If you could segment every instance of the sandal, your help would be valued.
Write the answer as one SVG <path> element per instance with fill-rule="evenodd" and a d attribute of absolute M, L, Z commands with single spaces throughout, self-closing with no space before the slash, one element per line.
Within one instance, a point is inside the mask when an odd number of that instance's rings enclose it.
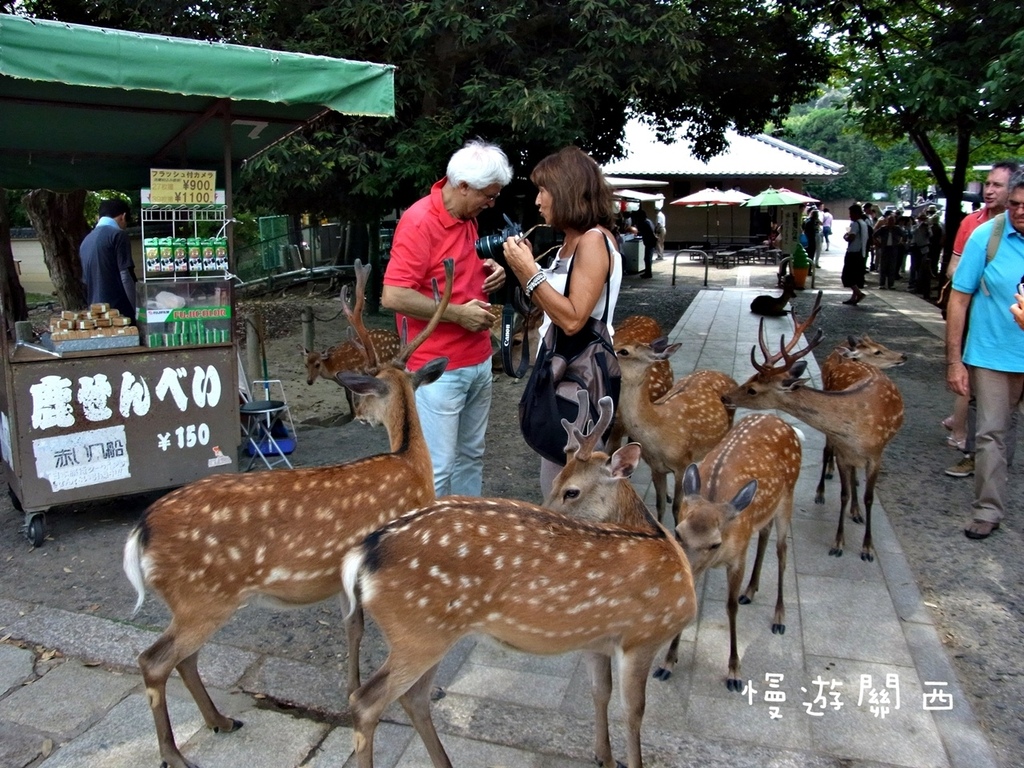
<path fill-rule="evenodd" d="M 941 421 L 941 425 L 948 431 L 953 431 L 953 416 L 948 416 Z"/>
<path fill-rule="evenodd" d="M 999 528 L 999 523 L 975 519 L 964 530 L 965 536 L 970 539 L 979 540 L 987 538 L 991 533 Z"/>
<path fill-rule="evenodd" d="M 966 439 L 957 440 L 953 435 L 948 435 L 946 438 L 946 443 L 951 447 L 953 447 L 962 452 L 966 452 Z"/>

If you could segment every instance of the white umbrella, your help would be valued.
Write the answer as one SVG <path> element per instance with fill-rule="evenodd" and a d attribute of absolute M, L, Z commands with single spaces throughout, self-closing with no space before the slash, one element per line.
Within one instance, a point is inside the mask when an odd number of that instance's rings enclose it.
<path fill-rule="evenodd" d="M 669 204 L 687 207 L 706 207 L 706 228 L 709 228 L 709 209 L 713 206 L 734 206 L 742 203 L 746 196 L 742 192 L 731 190 L 724 192 L 714 188 L 707 188 L 673 201 Z M 720 238 L 720 222 L 716 219 L 716 223 Z"/>

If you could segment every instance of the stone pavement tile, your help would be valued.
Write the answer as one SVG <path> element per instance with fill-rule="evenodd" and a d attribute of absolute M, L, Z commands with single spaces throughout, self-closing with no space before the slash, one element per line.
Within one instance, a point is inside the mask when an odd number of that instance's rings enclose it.
<path fill-rule="evenodd" d="M 767 686 L 755 680 L 755 688 L 759 695 L 750 702 L 746 695 L 735 692 L 729 693 L 729 698 L 696 695 L 691 699 L 685 731 L 701 737 L 744 742 L 749 745 L 790 749 L 808 749 L 813 746 L 808 719 L 796 701 L 789 699 L 779 706 L 780 719 L 772 719 L 770 708 L 775 705 L 766 703 L 761 699 Z"/>
<path fill-rule="evenodd" d="M 494 700 L 551 709 L 556 708 L 562 700 L 568 687 L 569 681 L 566 677 L 532 673 L 526 671 L 481 665 L 470 662 L 464 665 L 457 676 L 446 689 L 449 693 L 484 696 Z"/>
<path fill-rule="evenodd" d="M 805 576 L 818 576 L 844 579 L 854 581 L 866 581 L 883 583 L 884 573 L 880 564 L 880 555 L 872 562 L 862 561 L 859 556 L 863 528 L 846 522 L 844 534 L 846 540 L 842 557 L 835 557 L 828 554 L 834 540 L 837 521 L 793 516 L 793 534 L 801 546 L 793 548 L 792 564 L 797 574 L 798 580 Z"/>
<path fill-rule="evenodd" d="M 904 624 L 904 631 L 913 653 L 917 670 L 924 692 L 928 694 L 933 717 L 942 740 L 954 766 L 968 766 L 972 768 L 995 768 L 998 764 L 994 752 L 977 723 L 967 698 L 956 678 L 955 670 L 933 626 L 909 622 Z"/>
<path fill-rule="evenodd" d="M 380 722 L 376 730 L 374 749 L 374 768 L 395 768 L 399 760 L 414 739 L 419 738 L 410 726 L 384 722 Z M 354 753 L 352 729 L 339 727 L 332 730 L 321 744 L 309 763 L 301 768 L 357 768 L 357 759 Z"/>
<path fill-rule="evenodd" d="M 53 739 L 31 728 L 0 721 L 0 765 L 7 767 L 19 768 L 33 764 L 44 752 L 44 746 L 48 743 L 52 749 Z"/>
<path fill-rule="evenodd" d="M 326 668 L 319 666 L 277 657 L 265 657 L 261 662 L 248 672 L 242 682 L 242 688 L 251 691 L 257 691 L 270 697 L 277 701 L 321 713 L 336 713 L 348 709 L 348 699 L 346 691 L 347 671 L 340 665 L 333 665 Z"/>
<path fill-rule="evenodd" d="M 454 736 L 448 736 L 442 739 L 444 748 L 454 765 L 471 766 L 486 766 L 490 768 L 545 768 L 544 757 L 510 747 Z M 397 763 L 395 768 L 432 768 L 433 765 L 420 738 L 414 738 Z"/>
<path fill-rule="evenodd" d="M 159 750 L 153 727 L 151 712 L 144 694 L 133 694 L 117 704 L 95 725 L 63 747 L 44 763 L 47 768 L 156 768 L 160 763 Z M 204 728 L 202 717 L 191 701 L 168 696 L 168 708 L 178 742 L 181 746 L 198 731 Z M 186 750 L 186 758 L 193 756 Z"/>
<path fill-rule="evenodd" d="M 102 717 L 108 708 L 112 707 L 140 682 L 138 677 L 110 672 L 103 669 L 86 667 L 76 660 L 70 660 L 51 669 L 42 677 L 10 694 L 0 701 L 0 720 L 33 727 L 53 735 L 58 739 L 69 738 Z"/>
<path fill-rule="evenodd" d="M 327 724 L 317 722 L 270 710 L 254 709 L 246 714 L 244 727 L 232 733 L 218 734 L 204 728 L 191 738 L 181 750 L 199 765 L 220 768 L 292 768 L 300 765 L 323 739 L 329 729 Z"/>
<path fill-rule="evenodd" d="M 6 644 L 0 643 L 0 696 L 33 677 L 34 673 L 35 654 L 29 650 Z"/>
<path fill-rule="evenodd" d="M 842 708 L 837 711 L 829 709 L 811 724 L 812 737 L 818 749 L 842 758 L 854 760 L 873 760 L 911 768 L 942 768 L 950 764 L 931 713 L 922 710 L 922 688 L 915 669 L 890 663 L 874 664 L 862 661 L 818 657 L 808 659 L 808 666 L 830 671 L 821 675 L 824 680 L 840 680 Z M 879 696 L 888 693 L 890 709 L 883 718 L 871 711 L 879 700 L 872 701 L 870 693 L 873 689 Z M 895 709 L 895 692 L 889 681 L 898 682 L 900 709 Z M 862 676 L 870 678 L 861 702 Z"/>
<path fill-rule="evenodd" d="M 11 623 L 6 629 L 12 636 L 29 642 L 60 650 L 64 655 L 137 670 L 137 656 L 158 639 L 160 633 L 138 629 L 130 625 L 91 616 L 40 606 Z M 222 644 L 209 643 L 204 646 L 199 658 L 199 672 L 209 687 L 227 688 L 236 684 L 245 672 L 259 657 L 255 654 Z"/>
<path fill-rule="evenodd" d="M 857 662 L 872 662 L 909 667 L 913 663 L 899 621 L 884 583 L 868 582 L 806 575 L 800 577 L 801 607 L 804 646 L 806 654 L 845 659 Z"/>
<path fill-rule="evenodd" d="M 902 622 L 912 622 L 920 624 L 933 625 L 933 620 L 924 603 L 914 576 L 906 559 L 900 552 L 900 556 L 880 556 L 878 560 L 898 616 Z"/>

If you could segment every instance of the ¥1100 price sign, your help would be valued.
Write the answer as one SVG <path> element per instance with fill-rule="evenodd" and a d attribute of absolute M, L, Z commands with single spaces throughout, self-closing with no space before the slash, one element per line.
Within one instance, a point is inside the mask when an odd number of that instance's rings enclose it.
<path fill-rule="evenodd" d="M 155 205 L 211 205 L 217 203 L 215 171 L 183 169 L 150 169 L 151 178 L 148 203 Z"/>

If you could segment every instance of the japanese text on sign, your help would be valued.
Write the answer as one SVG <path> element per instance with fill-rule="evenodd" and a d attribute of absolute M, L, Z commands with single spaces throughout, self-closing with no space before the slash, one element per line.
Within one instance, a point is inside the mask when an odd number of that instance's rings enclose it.
<path fill-rule="evenodd" d="M 150 169 L 151 181 L 149 193 L 149 203 L 157 205 L 192 205 L 196 204 L 209 205 L 216 203 L 215 171 L 180 169 Z"/>

